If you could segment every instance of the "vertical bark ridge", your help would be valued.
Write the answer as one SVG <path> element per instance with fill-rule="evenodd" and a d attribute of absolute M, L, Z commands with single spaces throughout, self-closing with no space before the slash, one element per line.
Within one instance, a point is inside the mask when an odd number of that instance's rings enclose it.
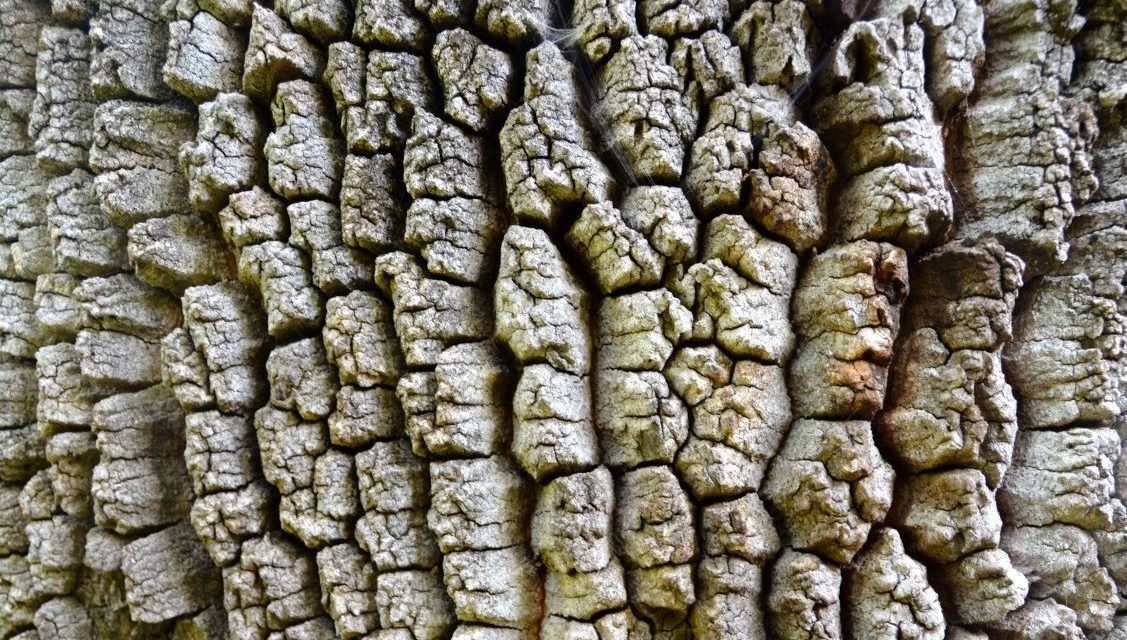
<path fill-rule="evenodd" d="M 1041 634 L 1051 629 L 1068 637 L 1098 636 L 1111 630 L 1117 597 L 1111 577 L 1099 563 L 1093 532 L 1122 527 L 1123 506 L 1114 496 L 1113 466 L 1120 444 L 1114 429 L 1068 428 L 1078 422 L 1090 428 L 1118 413 L 1114 400 L 1098 381 L 1092 391 L 1081 391 L 1075 381 L 1094 375 L 1093 381 L 1109 377 L 1098 350 L 1084 350 L 1084 339 L 1066 324 L 1094 327 L 1097 303 L 1088 283 L 1065 275 L 1086 253 L 1071 254 L 1069 241 L 1080 224 L 1074 213 L 1095 187 L 1089 152 L 1095 125 L 1089 107 L 1070 93 L 1074 53 L 1071 41 L 1085 21 L 1065 5 L 1036 5 L 1015 13 L 1016 6 L 1001 5 L 986 7 L 987 64 L 967 114 L 961 137 L 971 143 L 964 148 L 961 189 L 968 201 L 960 234 L 994 236 L 1026 262 L 1025 280 L 1014 316 L 1012 342 L 1005 351 L 1005 371 L 1018 401 L 1019 426 L 1012 465 L 998 491 L 998 503 L 1003 521 L 1001 545 L 1030 584 L 1026 605 L 995 625 L 1003 633 Z M 1028 69 L 1033 82 L 1019 89 L 1007 79 L 1016 68 Z M 1075 497 L 1064 497 L 1077 472 L 1086 479 Z M 1026 90 L 1039 95 L 1036 103 L 1018 98 Z M 1068 360 L 1072 370 L 1059 368 Z"/>
<path fill-rule="evenodd" d="M 27 134 L 34 140 L 38 164 L 45 176 L 43 271 L 36 282 L 36 317 L 40 330 L 52 338 L 36 354 L 39 395 L 36 414 L 40 433 L 47 443 L 47 487 L 27 501 L 27 532 L 37 551 L 29 557 L 39 596 L 33 624 L 37 631 L 55 628 L 64 636 L 77 637 L 94 633 L 91 611 L 99 606 L 99 582 L 83 575 L 88 533 L 94 525 L 94 506 L 91 494 L 94 466 L 99 457 L 95 435 L 91 430 L 93 401 L 97 395 L 82 382 L 80 354 L 75 344 L 78 331 L 86 325 L 83 299 L 87 281 L 128 271 L 124 234 L 109 225 L 94 201 L 88 161 L 93 131 L 94 102 L 90 80 L 91 44 L 86 25 L 95 7 L 79 3 L 70 6 L 52 5 L 50 22 L 39 33 L 36 72 L 36 92 L 27 121 Z M 34 491 L 35 482 L 29 482 L 24 491 Z M 95 237 L 83 237 L 89 228 Z"/>
<path fill-rule="evenodd" d="M 185 287 L 211 281 L 224 273 L 222 256 L 211 265 L 207 233 L 198 233 L 202 224 L 190 215 L 187 182 L 178 167 L 179 146 L 196 134 L 196 112 L 192 106 L 177 100 L 161 78 L 168 45 L 168 22 L 159 3 L 100 2 L 89 17 L 90 49 L 89 83 L 93 102 L 93 138 L 88 157 L 91 175 L 72 173 L 66 206 L 94 206 L 119 235 L 124 237 L 129 263 L 122 274 L 85 280 L 75 291 L 86 324 L 77 339 L 82 377 L 100 398 L 92 407 L 92 424 L 99 456 L 93 474 L 95 528 L 87 536 L 86 565 L 99 582 L 90 618 L 96 638 L 133 626 L 137 635 L 160 635 L 212 628 L 221 623 L 219 576 L 187 520 L 194 493 L 185 460 L 185 414 L 171 388 L 162 382 L 161 342 L 183 322 L 179 297 Z"/>
<path fill-rule="evenodd" d="M 36 284 L 39 275 L 53 271 L 44 210 L 47 176 L 38 166 L 34 139 L 27 130 L 36 91 L 37 48 L 42 30 L 50 25 L 50 8 L 47 4 L 8 2 L 2 8 L 6 17 L 0 23 L 0 47 L 9 61 L 0 77 L 4 101 L 5 142 L 0 154 L 0 185 L 3 211 L 0 259 L 0 361 L 4 371 L 2 417 L 0 421 L 0 489 L 4 522 L 0 553 L 0 633 L 7 637 L 33 627 L 37 606 L 63 585 L 42 585 L 32 572 L 33 565 L 42 574 L 45 568 L 38 558 L 54 509 L 47 472 L 46 441 L 38 425 L 36 354 L 53 341 L 40 333 L 36 316 Z"/>
<path fill-rule="evenodd" d="M 889 394 L 879 398 L 873 424 L 884 453 L 898 468 L 896 487 L 888 524 L 903 543 L 882 532 L 850 578 L 852 634 L 879 638 L 881 627 L 900 616 L 927 638 L 997 622 L 1024 603 L 1028 584 L 998 547 L 1001 522 L 994 495 L 1011 460 L 1016 419 L 1015 406 L 1001 370 L 1001 348 L 1010 337 L 1010 320 L 1023 264 L 996 243 L 942 243 L 956 233 L 962 217 L 950 228 L 956 210 L 948 186 L 944 141 L 951 118 L 948 111 L 971 93 L 983 50 L 981 9 L 969 2 L 950 5 L 880 3 L 848 30 L 837 50 L 847 57 L 833 57 L 831 77 L 863 81 L 843 88 L 834 100 L 863 105 L 865 89 L 885 98 L 889 112 L 846 116 L 854 136 L 822 133 L 838 139 L 852 137 L 842 169 L 853 173 L 842 190 L 835 222 L 844 236 L 890 241 L 909 252 L 941 245 L 910 262 L 908 290 L 890 354 Z M 883 602 L 875 575 L 881 556 L 915 584 L 911 590 Z M 836 103 L 824 102 L 832 124 Z M 841 59 L 845 78 L 834 65 Z M 855 49 L 843 48 L 852 39 Z"/>

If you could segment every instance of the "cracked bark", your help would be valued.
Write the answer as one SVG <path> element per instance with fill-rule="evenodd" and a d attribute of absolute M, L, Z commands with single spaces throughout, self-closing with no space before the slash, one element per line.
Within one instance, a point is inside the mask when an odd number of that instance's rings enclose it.
<path fill-rule="evenodd" d="M 0 638 L 550 640 L 1119 638 L 1127 628 L 1127 424 L 1121 380 L 1127 310 L 1127 172 L 1123 123 L 1127 72 L 1127 12 L 1120 4 L 1041 0 L 718 1 L 714 0 L 275 0 L 0 0 L 0 420 Z"/>

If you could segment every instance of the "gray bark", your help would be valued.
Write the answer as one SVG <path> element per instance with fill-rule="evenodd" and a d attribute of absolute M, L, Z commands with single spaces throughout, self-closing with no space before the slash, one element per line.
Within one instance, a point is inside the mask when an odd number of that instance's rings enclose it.
<path fill-rule="evenodd" d="M 1127 6 L 1120 0 L 842 0 L 168 0 L 0 0 L 0 639 L 361 640 L 924 640 L 1127 639 L 1127 384 Z"/>

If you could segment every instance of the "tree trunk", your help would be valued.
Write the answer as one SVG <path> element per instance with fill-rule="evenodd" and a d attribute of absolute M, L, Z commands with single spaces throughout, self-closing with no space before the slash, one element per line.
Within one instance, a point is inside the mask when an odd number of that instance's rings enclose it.
<path fill-rule="evenodd" d="M 842 0 L 315 0 L 0 0 L 0 639 L 739 640 L 1127 638 L 1126 395 L 1119 376 L 1127 367 L 1127 5 L 1121 0 Z"/>

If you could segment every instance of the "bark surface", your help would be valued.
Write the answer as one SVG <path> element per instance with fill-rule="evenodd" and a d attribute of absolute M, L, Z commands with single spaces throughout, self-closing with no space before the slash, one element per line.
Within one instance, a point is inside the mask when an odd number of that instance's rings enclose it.
<path fill-rule="evenodd" d="M 159 0 L 0 0 L 0 640 L 349 640 L 1127 640 L 1127 272 L 1127 4 L 1118 0 Z"/>

